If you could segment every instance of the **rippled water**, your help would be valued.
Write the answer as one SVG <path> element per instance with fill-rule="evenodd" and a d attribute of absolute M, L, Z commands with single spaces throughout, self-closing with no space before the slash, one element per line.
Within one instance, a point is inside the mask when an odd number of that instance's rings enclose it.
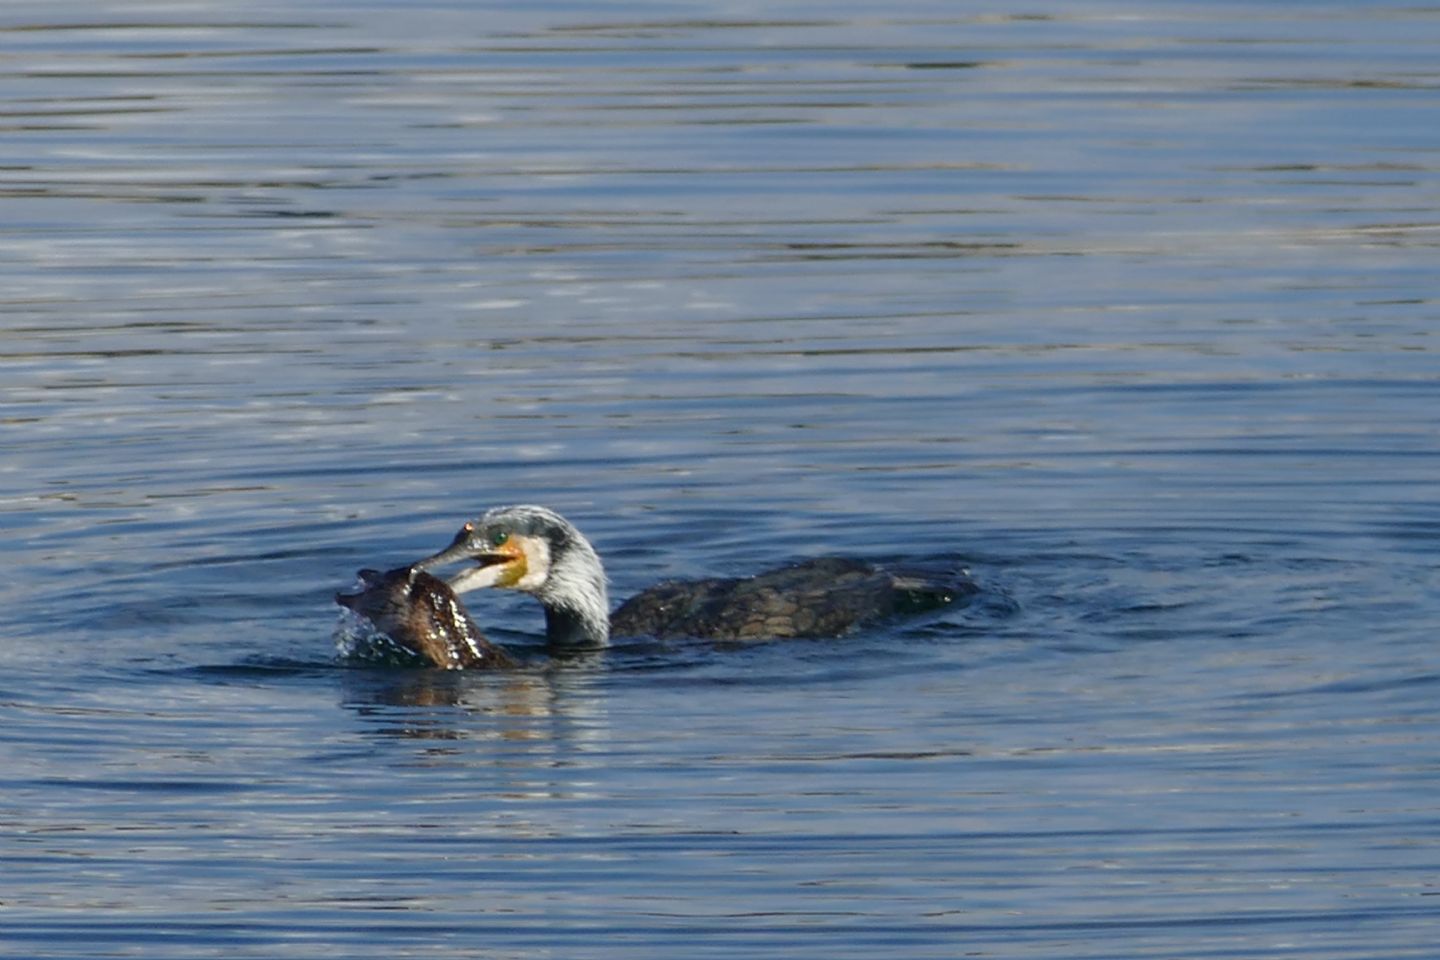
<path fill-rule="evenodd" d="M 150 3 L 46 1 L 0 7 L 0 668 L 0 952 L 25 957 L 393 956 L 1430 957 L 1440 936 L 1440 590 L 1440 367 L 1435 346 L 1440 200 L 1440 6 L 1375 3 L 788 3 Z M 396 564 L 439 548 L 467 515 L 512 500 L 543 502 L 571 516 L 599 545 L 620 598 L 664 576 L 735 575 L 803 555 L 960 556 L 986 589 L 975 604 L 932 622 L 746 649 L 626 643 L 604 656 L 499 676 L 365 667 L 336 660 L 331 597 L 360 567 Z M 483 595 L 471 607 L 491 635 L 534 654 L 542 621 L 533 602 Z"/>

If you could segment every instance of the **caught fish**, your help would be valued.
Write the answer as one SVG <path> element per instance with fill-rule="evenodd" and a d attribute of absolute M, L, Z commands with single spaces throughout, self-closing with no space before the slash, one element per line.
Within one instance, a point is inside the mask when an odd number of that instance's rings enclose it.
<path fill-rule="evenodd" d="M 515 661 L 507 652 L 487 640 L 473 622 L 455 594 L 443 580 L 412 567 L 401 567 L 384 572 L 368 569 L 359 571 L 360 585 L 355 593 L 336 593 L 336 602 L 363 617 L 380 633 L 398 646 L 433 665 L 445 669 L 502 669 L 516 666 Z"/>

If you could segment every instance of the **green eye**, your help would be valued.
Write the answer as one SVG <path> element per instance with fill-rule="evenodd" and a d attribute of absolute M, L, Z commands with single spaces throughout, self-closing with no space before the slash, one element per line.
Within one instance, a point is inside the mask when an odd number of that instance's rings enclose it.
<path fill-rule="evenodd" d="M 502 530 L 491 533 L 490 540 L 492 546 L 498 547 L 506 543 L 509 538 L 509 532 Z"/>

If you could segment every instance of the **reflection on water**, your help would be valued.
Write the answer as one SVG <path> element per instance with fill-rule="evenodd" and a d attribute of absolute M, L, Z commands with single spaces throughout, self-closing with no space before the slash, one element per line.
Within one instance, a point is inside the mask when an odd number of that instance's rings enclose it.
<path fill-rule="evenodd" d="M 21 956 L 726 956 L 921 957 L 1428 956 L 1433 941 L 1436 535 L 1436 68 L 1433 9 L 1385 4 L 1034 5 L 1008 12 L 946 2 L 676 5 L 274 4 L 23 3 L 0 6 L 0 557 L 0 952 Z M 426 553 L 484 506 L 541 501 L 572 517 L 597 543 L 620 598 L 667 577 L 738 576 L 808 555 L 962 556 L 985 590 L 972 605 L 910 628 L 751 647 L 631 642 L 590 658 L 489 675 L 359 666 L 332 656 L 333 596 L 358 566 L 386 568 Z M 536 651 L 543 623 L 532 600 L 496 594 L 472 602 L 478 624 L 513 650 Z"/>
<path fill-rule="evenodd" d="M 562 742 L 570 751 L 585 743 L 604 742 L 604 705 L 580 665 L 568 662 L 563 669 L 542 669 L 486 674 L 430 668 L 395 669 L 355 667 L 343 671 L 346 705 L 376 724 L 374 731 L 422 739 L 496 738 L 508 741 Z"/>

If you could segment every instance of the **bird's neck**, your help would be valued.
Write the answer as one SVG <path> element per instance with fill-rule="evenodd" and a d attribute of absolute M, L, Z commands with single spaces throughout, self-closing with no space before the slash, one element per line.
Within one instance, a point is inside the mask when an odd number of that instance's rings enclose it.
<path fill-rule="evenodd" d="M 602 646 L 608 644 L 609 638 L 608 616 L 597 621 L 593 616 L 570 607 L 552 606 L 547 604 L 545 608 L 547 642 L 554 647 L 584 647 Z"/>
<path fill-rule="evenodd" d="M 609 610 L 605 573 L 597 555 L 585 540 L 577 534 L 575 544 L 558 559 L 542 591 L 538 595 L 546 611 L 547 640 L 553 646 L 603 646 L 609 642 Z"/>

